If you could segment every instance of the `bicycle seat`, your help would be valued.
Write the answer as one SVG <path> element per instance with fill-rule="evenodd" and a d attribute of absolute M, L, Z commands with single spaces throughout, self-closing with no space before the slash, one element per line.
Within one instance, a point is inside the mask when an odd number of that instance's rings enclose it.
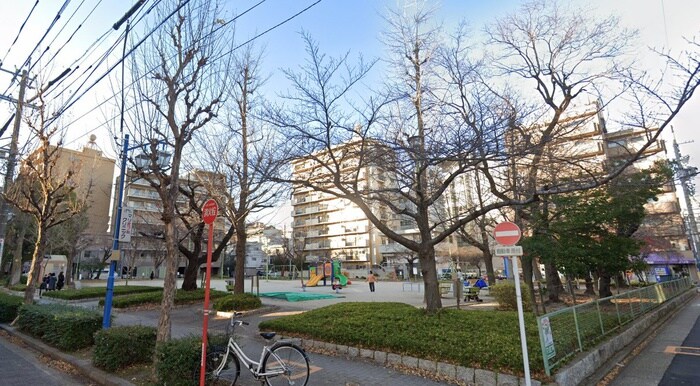
<path fill-rule="evenodd" d="M 260 333 L 260 336 L 267 340 L 269 340 L 275 337 L 276 336 L 276 332 L 264 332 Z"/>

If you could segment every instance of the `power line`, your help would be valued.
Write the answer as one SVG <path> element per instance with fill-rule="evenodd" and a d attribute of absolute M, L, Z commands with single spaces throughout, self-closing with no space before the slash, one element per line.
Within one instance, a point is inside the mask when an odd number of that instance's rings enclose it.
<path fill-rule="evenodd" d="M 14 45 L 17 41 L 23 30 L 27 22 L 33 13 L 35 9 L 39 2 L 39 0 L 36 0 L 35 4 L 32 7 L 29 13 L 22 24 L 21 25 L 18 32 L 10 46 L 0 62 L 0 66 L 4 62 Z"/>
<path fill-rule="evenodd" d="M 62 13 L 70 2 L 72 0 L 65 0 L 63 4 L 52 21 L 49 26 L 35 46 L 30 52 L 27 57 L 19 68 L 24 68 L 28 64 L 31 59 L 32 54 L 34 53 L 55 25 L 60 18 Z M 5 91 L 4 93 L 5 95 L 14 84 L 15 78 L 14 77 L 11 81 L 10 85 Z"/>
<path fill-rule="evenodd" d="M 233 52 L 242 47 L 248 44 L 279 27 L 285 24 L 309 10 L 321 2 L 323 0 L 318 0 L 279 23 L 239 45 L 212 60 L 215 60 Z M 115 93 L 88 111 L 72 121 L 65 124 L 66 127 L 71 125 L 93 112 L 118 94 Z M 86 134 L 93 132 L 102 127 L 108 124 L 109 121 L 117 117 L 119 115 L 116 115 L 97 126 L 87 131 Z M 247 10 L 243 13 L 235 17 L 224 25 L 228 24 L 264 2 L 266 0 L 262 0 L 257 4 Z M 155 68 L 148 71 L 130 83 L 129 88 L 137 82 L 156 69 Z M 203 39 L 217 32 L 221 28 L 218 28 L 202 38 Z M 134 104 L 125 110 L 128 111 L 137 106 Z M 66 144 L 70 144 L 78 140 L 74 139 Z M 67 108 L 62 110 L 60 114 L 62 114 Z M 132 52 L 130 50 L 127 56 Z"/>
<path fill-rule="evenodd" d="M 51 41 L 42 52 L 38 58 L 32 63 L 27 72 L 29 72 L 40 62 L 42 58 L 50 49 L 53 44 L 58 38 L 63 31 L 65 29 L 81 7 L 84 4 L 85 0 L 82 0 L 70 16 L 59 30 Z M 45 62 L 45 66 L 49 64 L 50 60 L 46 64 Z"/>
<path fill-rule="evenodd" d="M 191 44 L 188 48 L 202 40 L 216 33 L 227 25 L 233 22 L 254 9 L 266 1 L 267 0 L 261 0 L 240 14 L 237 15 L 227 22 L 224 23 L 217 27 L 212 31 Z M 65 127 L 76 122 L 105 104 L 113 97 L 117 95 L 117 92 L 76 119 L 66 124 Z M 98 82 L 132 53 L 137 47 L 133 47 L 129 52 L 122 56 L 121 60 L 118 62 L 103 75 L 98 81 Z M 157 68 L 152 68 L 131 82 L 128 87 L 132 86 L 137 82 L 155 70 Z M 86 134 L 94 131 L 108 123 L 109 122 L 105 122 L 86 132 Z M 60 114 L 72 106 L 72 105 L 60 110 Z M 154 28 L 144 39 L 156 31 Z M 131 110 L 134 106 L 133 105 L 127 109 L 127 111 Z M 109 120 L 116 118 L 116 115 Z M 73 102 L 73 104 L 78 101 L 77 100 Z M 91 88 L 95 85 L 93 84 L 90 88 Z"/>

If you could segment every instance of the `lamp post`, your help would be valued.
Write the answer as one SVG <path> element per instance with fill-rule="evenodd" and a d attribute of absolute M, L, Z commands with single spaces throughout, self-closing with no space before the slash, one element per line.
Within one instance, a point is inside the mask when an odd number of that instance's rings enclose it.
<path fill-rule="evenodd" d="M 138 145 L 130 148 L 128 145 L 129 141 L 129 135 L 125 133 L 121 157 L 121 167 L 119 181 L 116 222 L 114 228 L 114 234 L 111 259 L 104 306 L 103 321 L 103 328 L 109 328 L 111 325 L 111 313 L 114 283 L 114 276 L 120 252 L 119 247 L 123 201 L 124 183 L 126 172 L 127 155 L 129 151 L 145 146 L 143 145 Z M 168 163 L 170 154 L 164 152 L 158 151 L 158 165 L 162 166 Z M 145 167 L 142 161 L 147 161 L 151 158 L 140 155 L 136 157 L 137 167 Z"/>

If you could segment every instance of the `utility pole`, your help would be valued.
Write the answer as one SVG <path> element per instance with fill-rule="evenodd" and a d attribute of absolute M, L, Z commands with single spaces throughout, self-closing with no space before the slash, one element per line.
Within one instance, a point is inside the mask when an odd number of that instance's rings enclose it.
<path fill-rule="evenodd" d="M 24 97 L 27 80 L 27 73 L 25 69 L 21 76 L 20 87 L 12 134 L 9 155 L 4 182 L 3 191 L 5 192 L 12 183 L 14 178 L 14 170 L 18 156 L 18 137 L 22 114 L 22 110 L 24 103 Z M 0 206 L 0 269 L 4 269 L 2 259 L 4 248 L 8 217 L 9 206 L 6 200 L 0 198 L 1 203 Z"/>
<path fill-rule="evenodd" d="M 682 157 L 679 145 L 676 140 L 675 133 L 672 126 L 673 143 L 675 159 L 677 163 L 679 178 L 687 210 L 687 224 L 690 246 L 697 266 L 700 267 L 700 255 L 698 251 L 698 230 L 691 199 L 691 181 L 694 176 L 698 174 L 698 169 L 695 167 L 689 167 L 684 165 L 687 163 L 687 157 Z"/>

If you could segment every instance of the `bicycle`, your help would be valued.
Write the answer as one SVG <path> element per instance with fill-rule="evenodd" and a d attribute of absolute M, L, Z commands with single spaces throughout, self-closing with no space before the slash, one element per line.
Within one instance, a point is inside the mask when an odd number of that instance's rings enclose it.
<path fill-rule="evenodd" d="M 264 381 L 268 386 L 287 385 L 293 385 L 306 386 L 309 378 L 310 369 L 308 356 L 302 348 L 289 341 L 280 341 L 264 345 L 261 352 L 259 362 L 248 357 L 234 339 L 234 331 L 236 326 L 249 325 L 248 322 L 234 319 L 242 314 L 234 312 L 227 328 L 228 342 L 225 349 L 218 347 L 214 347 L 211 352 L 206 355 L 206 382 L 210 385 L 216 385 L 220 384 L 235 385 L 240 375 L 241 361 L 257 380 Z M 264 332 L 259 335 L 269 342 L 276 336 L 276 332 Z M 196 374 L 198 379 L 199 373 L 197 369 Z"/>

